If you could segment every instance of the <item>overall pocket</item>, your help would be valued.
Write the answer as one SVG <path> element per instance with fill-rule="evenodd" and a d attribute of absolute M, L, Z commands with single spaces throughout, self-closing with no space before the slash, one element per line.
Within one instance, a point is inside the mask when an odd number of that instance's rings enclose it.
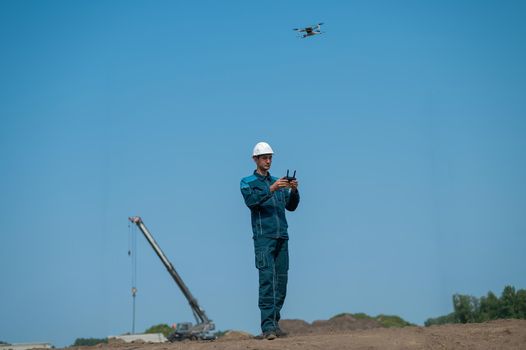
<path fill-rule="evenodd" d="M 265 251 L 257 251 L 255 254 L 255 264 L 257 269 L 263 269 L 267 267 L 268 266 L 267 262 L 266 255 Z"/>

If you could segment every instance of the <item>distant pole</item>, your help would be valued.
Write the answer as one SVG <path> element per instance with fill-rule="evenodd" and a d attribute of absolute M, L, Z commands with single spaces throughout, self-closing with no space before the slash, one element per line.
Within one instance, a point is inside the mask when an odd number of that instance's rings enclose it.
<path fill-rule="evenodd" d="M 129 245 L 128 254 L 131 258 L 132 276 L 131 284 L 132 300 L 132 329 L 131 334 L 135 334 L 136 307 L 137 282 L 137 242 L 136 244 L 137 229 L 133 226 L 129 226 L 129 234 L 130 232 L 129 241 Z"/>
<path fill-rule="evenodd" d="M 137 290 L 134 286 L 132 289 L 133 304 L 133 308 L 132 325 L 132 334 L 135 334 L 135 320 L 136 302 L 135 304 L 136 298 L 136 294 Z"/>

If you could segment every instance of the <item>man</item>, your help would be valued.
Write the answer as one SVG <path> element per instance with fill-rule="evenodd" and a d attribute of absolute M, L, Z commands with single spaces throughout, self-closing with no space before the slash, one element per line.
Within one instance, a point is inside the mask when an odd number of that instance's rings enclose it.
<path fill-rule="evenodd" d="M 279 327 L 280 311 L 285 300 L 289 266 L 287 221 L 285 215 L 285 210 L 294 211 L 299 203 L 298 183 L 295 179 L 290 181 L 285 178 L 272 177 L 269 172 L 272 162 L 273 151 L 269 144 L 260 141 L 253 149 L 253 159 L 256 164 L 256 169 L 252 175 L 241 179 L 241 192 L 247 205 L 250 209 L 255 253 L 255 261 L 256 267 L 259 271 L 259 306 L 261 313 L 261 320 L 262 338 L 271 340 L 286 335 Z"/>

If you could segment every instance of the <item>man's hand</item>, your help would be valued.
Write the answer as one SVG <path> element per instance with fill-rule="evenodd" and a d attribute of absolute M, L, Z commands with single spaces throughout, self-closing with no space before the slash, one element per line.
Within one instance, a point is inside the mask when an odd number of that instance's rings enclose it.
<path fill-rule="evenodd" d="M 298 186 L 298 182 L 297 180 L 291 180 L 289 184 L 291 189 L 293 190 L 291 191 L 297 191 Z"/>
<path fill-rule="evenodd" d="M 273 192 L 279 189 L 283 188 L 290 187 L 290 183 L 286 180 L 284 178 L 280 178 L 270 186 L 270 191 Z"/>

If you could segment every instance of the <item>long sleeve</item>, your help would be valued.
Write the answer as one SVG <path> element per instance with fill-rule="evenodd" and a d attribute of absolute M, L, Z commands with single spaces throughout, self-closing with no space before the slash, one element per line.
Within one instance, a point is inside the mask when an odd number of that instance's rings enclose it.
<path fill-rule="evenodd" d="M 272 197 L 272 194 L 267 186 L 262 188 L 257 186 L 252 187 L 243 179 L 240 184 L 241 192 L 244 198 L 245 204 L 251 209 L 258 207 L 260 205 Z"/>

